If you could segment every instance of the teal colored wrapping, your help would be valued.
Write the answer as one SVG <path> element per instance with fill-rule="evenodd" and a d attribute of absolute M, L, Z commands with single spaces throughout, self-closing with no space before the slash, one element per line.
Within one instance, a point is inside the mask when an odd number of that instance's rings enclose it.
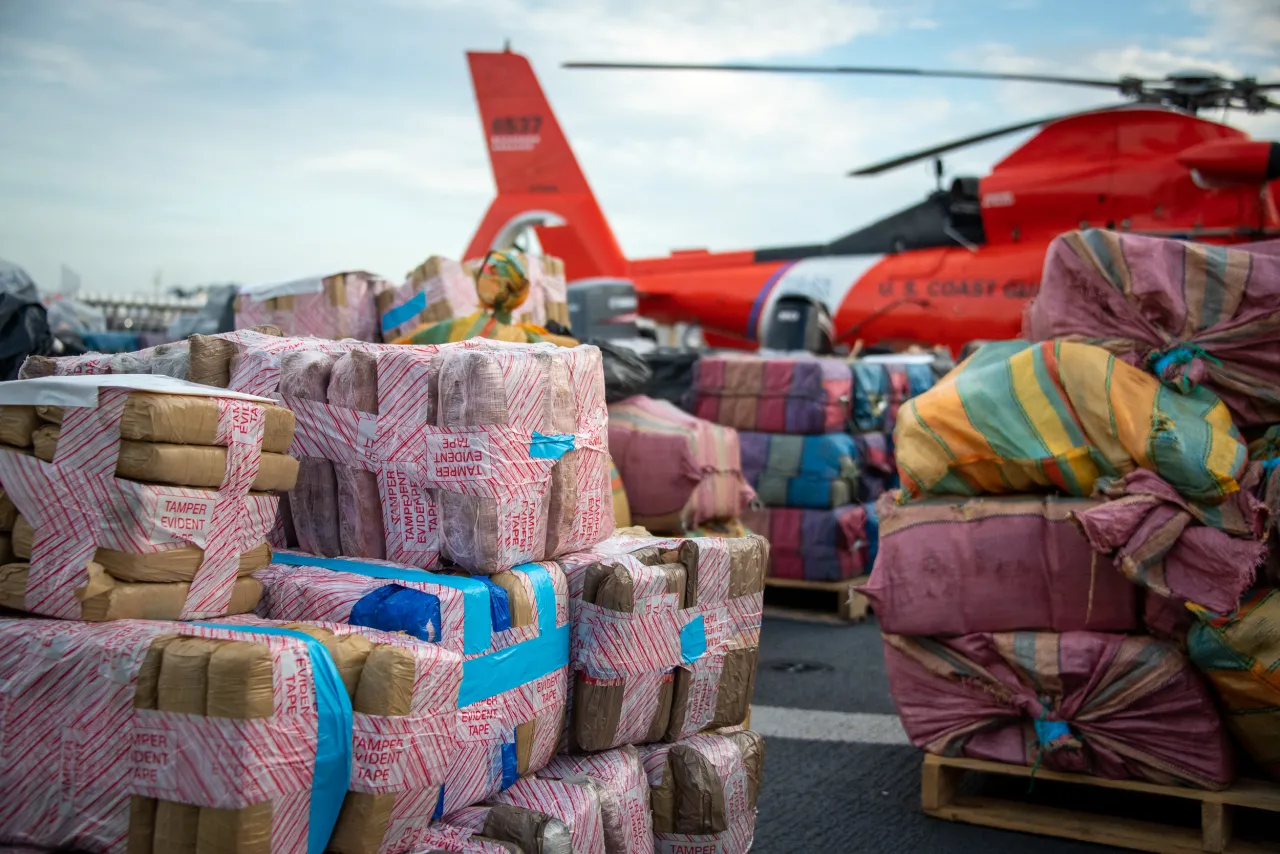
<path fill-rule="evenodd" d="M 353 712 L 351 703 L 335 664 L 322 643 L 304 633 L 272 626 L 222 624 L 209 622 L 199 622 L 194 625 L 240 633 L 251 633 L 291 637 L 304 642 L 310 659 L 317 714 L 317 740 L 308 825 L 308 854 L 322 854 L 327 847 L 348 789 L 351 777 L 353 734 Z"/>
<path fill-rule="evenodd" d="M 546 568 L 536 564 L 524 564 L 511 570 L 528 576 L 532 586 L 539 619 L 539 636 L 495 652 L 466 660 L 463 664 L 463 677 L 458 703 L 460 709 L 514 689 L 568 665 L 570 626 L 556 627 L 556 606 L 554 585 Z"/>
<path fill-rule="evenodd" d="M 403 304 L 392 308 L 382 315 L 382 330 L 384 334 L 393 330 L 397 327 L 415 317 L 426 308 L 426 295 L 424 291 L 419 291 Z"/>
<path fill-rule="evenodd" d="M 491 648 L 493 631 L 489 585 L 473 578 L 432 573 L 424 570 L 390 566 L 347 558 L 325 558 L 282 551 L 273 554 L 273 562 L 293 566 L 316 566 L 342 572 L 347 572 L 373 578 L 405 582 L 431 583 L 460 590 L 464 597 L 463 649 L 465 654 L 472 655 L 483 653 Z"/>
<path fill-rule="evenodd" d="M 687 664 L 697 660 L 705 654 L 707 648 L 704 618 L 700 615 L 693 619 L 682 628 L 680 634 L 682 659 Z"/>
<path fill-rule="evenodd" d="M 534 459 L 549 459 L 558 461 L 568 452 L 574 450 L 575 444 L 575 436 L 571 434 L 561 434 L 548 436 L 533 430 L 529 451 L 530 457 Z"/>

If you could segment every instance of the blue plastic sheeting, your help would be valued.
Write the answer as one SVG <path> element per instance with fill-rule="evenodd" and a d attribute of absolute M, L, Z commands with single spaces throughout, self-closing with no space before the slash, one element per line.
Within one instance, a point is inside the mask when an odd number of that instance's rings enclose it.
<path fill-rule="evenodd" d="M 440 643 L 442 634 L 442 617 L 439 599 L 435 595 L 393 583 L 379 587 L 367 594 L 352 607 L 348 620 L 349 624 L 390 632 L 402 632 L 425 642 Z"/>
<path fill-rule="evenodd" d="M 323 644 L 304 633 L 272 626 L 240 625 L 199 622 L 194 625 L 243 633 L 252 633 L 291 637 L 305 642 L 310 661 L 318 718 L 318 734 L 309 812 L 308 854 L 324 854 L 350 784 L 351 774 L 353 737 L 353 712 L 351 703 L 336 666 Z"/>
<path fill-rule="evenodd" d="M 489 586 L 474 578 L 433 573 L 418 569 L 394 567 L 347 558 L 325 558 L 286 552 L 274 552 L 273 562 L 292 566 L 314 566 L 381 579 L 406 582 L 431 583 L 460 590 L 464 595 L 464 653 L 470 655 L 482 653 L 492 647 L 491 599 Z"/>

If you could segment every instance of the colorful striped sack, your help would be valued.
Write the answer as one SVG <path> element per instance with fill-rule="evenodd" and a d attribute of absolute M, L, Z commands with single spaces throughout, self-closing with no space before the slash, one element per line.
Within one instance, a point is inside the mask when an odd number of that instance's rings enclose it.
<path fill-rule="evenodd" d="M 692 386 L 686 408 L 701 418 L 738 429 L 774 433 L 813 434 L 843 431 L 849 417 L 852 379 L 848 365 L 834 358 L 737 355 L 703 356 L 694 366 Z"/>
<path fill-rule="evenodd" d="M 856 434 L 854 438 L 859 471 L 856 498 L 859 502 L 874 502 L 887 490 L 899 488 L 899 477 L 894 455 L 892 435 L 875 432 Z"/>
<path fill-rule="evenodd" d="M 821 510 L 778 507 L 751 508 L 743 511 L 742 519 L 748 529 L 767 538 L 771 547 L 770 577 L 800 579 L 812 581 L 837 581 L 856 577 L 870 571 L 874 545 L 868 537 L 868 508 L 856 503 L 839 507 Z"/>
<path fill-rule="evenodd" d="M 694 417 L 667 402 L 637 396 L 609 406 L 609 446 L 626 491 L 633 523 L 655 533 L 679 534 L 708 520 L 735 518 L 755 495 L 742 476 L 738 432 Z"/>
<path fill-rule="evenodd" d="M 1199 608 L 1192 608 L 1198 619 L 1189 634 L 1188 643 L 1190 658 L 1207 676 L 1225 711 L 1226 723 L 1246 752 L 1273 778 L 1280 779 L 1280 631 L 1280 591 L 1267 587 L 1251 595 L 1233 614 L 1220 616 Z"/>
<path fill-rule="evenodd" d="M 961 635 L 979 632 L 1027 630 L 1140 632 L 1138 588 L 1119 573 L 1108 558 L 1098 558 L 1070 516 L 1099 505 L 1095 500 L 1038 496 L 931 499 L 899 505 L 887 494 L 880 501 L 879 557 L 862 592 L 872 600 L 881 629 L 886 633 L 908 635 Z"/>
<path fill-rule="evenodd" d="M 936 382 L 931 364 L 918 361 L 899 363 L 861 359 L 852 363 L 853 381 L 852 419 L 854 431 L 883 431 L 892 432 L 896 423 L 898 410 L 903 402 L 930 389 Z"/>
<path fill-rule="evenodd" d="M 1241 429 L 1280 421 L 1280 348 L 1273 346 L 1280 328 L 1280 253 L 1276 243 L 1226 247 L 1090 229 L 1064 234 L 1050 243 L 1039 293 L 1024 317 L 1023 336 L 1036 340 L 1062 338 L 1101 345 L 1128 363 L 1150 371 L 1175 388 L 1183 391 L 1202 385 L 1221 397 Z"/>
<path fill-rule="evenodd" d="M 1246 448 L 1224 405 L 1204 388 L 1180 394 L 1101 348 L 1078 343 L 1006 341 L 986 345 L 929 391 L 904 405 L 894 440 L 905 499 L 931 495 L 965 495 L 1057 491 L 1080 497 L 1090 496 L 1098 477 L 1120 477 L 1139 467 L 1156 472 L 1186 498 L 1215 505 L 1236 490 L 1247 459 Z"/>
<path fill-rule="evenodd" d="M 836 433 L 811 436 L 743 432 L 739 434 L 744 475 L 765 505 L 816 508 L 835 507 L 851 503 L 854 499 L 858 473 L 855 442 L 848 434 Z"/>
<path fill-rule="evenodd" d="M 1172 646 L 1149 637 L 1088 632 L 973 634 L 946 640 L 884 635 L 884 646 L 891 693 L 910 741 L 926 752 L 1119 779 L 1136 779 L 1158 784 L 1224 789 L 1235 780 L 1234 753 L 1211 695 L 1190 661 Z"/>

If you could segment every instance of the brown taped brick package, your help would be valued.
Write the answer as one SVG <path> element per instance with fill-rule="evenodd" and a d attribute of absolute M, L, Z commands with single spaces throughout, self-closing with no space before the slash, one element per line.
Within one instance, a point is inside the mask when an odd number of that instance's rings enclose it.
<path fill-rule="evenodd" d="M 304 458 L 299 461 L 297 483 L 292 488 L 289 499 L 290 511 L 299 546 L 304 552 L 329 557 L 342 555 L 339 527 L 339 507 L 334 465 L 330 460 L 319 458 Z M 316 350 L 302 350 L 284 354 L 280 360 L 279 392 L 283 395 L 326 404 L 332 370 L 337 358 L 334 354 Z"/>
<path fill-rule="evenodd" d="M 337 489 L 339 532 L 342 554 L 351 557 L 384 559 L 386 538 L 377 473 L 335 461 L 333 465 Z M 333 366 L 328 388 L 328 402 L 333 405 L 345 407 L 376 415 L 378 411 L 378 376 L 377 361 L 373 354 L 357 350 L 340 357 Z"/>
<path fill-rule="evenodd" d="M 0 408 L 0 445 L 22 448 L 30 447 L 33 432 L 38 425 L 35 406 L 5 406 Z"/>
<path fill-rule="evenodd" d="M 190 363 L 187 377 L 190 381 L 222 388 L 229 388 L 231 375 L 238 352 L 238 345 L 228 337 L 197 335 L 188 338 L 190 349 Z M 242 335 L 247 332 L 276 337 L 283 336 L 279 326 L 264 324 L 236 333 Z"/>
<path fill-rule="evenodd" d="M 571 750 L 599 751 L 629 743 L 661 741 L 669 725 L 675 678 L 671 673 L 645 673 L 626 678 L 597 678 L 579 670 L 574 677 L 569 743 Z M 647 614 L 660 610 L 677 610 L 686 598 L 686 580 L 691 567 L 696 561 L 697 551 L 690 542 L 676 548 L 644 547 L 630 553 L 631 562 L 606 561 L 588 566 L 584 578 L 582 601 L 612 612 Z M 650 703 L 632 712 L 638 718 L 634 723 L 621 721 L 623 708 L 637 705 L 624 702 L 631 694 L 650 699 Z M 652 684 L 658 682 L 656 692 Z"/>
<path fill-rule="evenodd" d="M 218 403 L 216 398 L 186 397 L 137 391 L 129 395 L 120 423 L 120 434 L 122 439 L 148 442 L 212 446 L 216 443 L 218 423 Z M 295 417 L 291 410 L 278 406 L 264 406 L 265 420 L 262 448 L 265 452 L 286 454 L 293 440 Z M 35 407 L 4 407 L 0 412 L 0 424 L 10 409 L 32 409 L 42 421 L 61 425 L 65 408 L 54 406 Z M 40 425 L 32 423 L 31 431 Z"/>
<path fill-rule="evenodd" d="M 639 747 L 650 784 L 653 827 L 659 850 L 669 850 L 677 843 L 718 846 L 706 850 L 747 851 L 754 833 L 756 809 L 764 762 L 764 739 L 750 730 L 724 733 L 710 732 L 698 734 L 674 744 Z"/>
<path fill-rule="evenodd" d="M 763 537 L 751 535 L 743 538 L 704 538 L 688 541 L 696 546 L 699 555 L 687 579 L 685 603 L 687 608 L 698 608 L 715 615 L 716 622 L 723 621 L 726 644 L 720 662 L 717 655 L 706 656 L 690 666 L 677 669 L 670 723 L 666 738 L 671 742 L 706 728 L 736 726 L 746 718 L 754 689 L 759 653 L 759 632 L 765 571 L 768 564 L 769 544 Z M 714 706 L 703 705 L 711 694 L 703 682 L 715 677 Z"/>
<path fill-rule="evenodd" d="M 93 558 L 111 577 L 123 581 L 158 583 L 192 581 L 204 557 L 204 551 L 197 546 L 189 545 L 163 551 L 137 554 L 101 547 L 97 548 Z M 238 576 L 248 576 L 270 565 L 272 553 L 269 545 L 263 543 L 241 554 Z M 30 560 L 34 534 L 30 525 L 19 515 L 12 531 L 12 554 L 22 560 Z"/>
<path fill-rule="evenodd" d="M 121 440 L 116 472 L 117 477 L 143 482 L 202 488 L 218 488 L 226 476 L 227 449 L 214 445 L 181 445 L 156 442 Z M 257 475 L 251 485 L 251 490 L 260 492 L 292 488 L 299 477 L 299 461 L 284 454 L 262 453 Z M 60 433 L 59 426 L 46 425 L 37 429 L 33 435 L 34 455 L 47 462 L 53 461 Z"/>
<path fill-rule="evenodd" d="M 564 822 L 542 811 L 514 805 L 497 803 L 460 809 L 444 817 L 443 824 L 472 831 L 482 839 L 497 841 L 518 852 L 542 854 L 574 854 L 570 830 Z"/>

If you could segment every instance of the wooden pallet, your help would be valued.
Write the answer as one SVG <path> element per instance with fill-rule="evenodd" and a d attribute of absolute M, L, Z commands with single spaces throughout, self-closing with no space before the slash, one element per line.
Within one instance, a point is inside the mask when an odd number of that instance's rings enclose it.
<path fill-rule="evenodd" d="M 1090 786 L 1164 797 L 1171 812 L 1185 813 L 1184 801 L 1200 802 L 1201 830 L 1190 828 L 989 797 L 969 797 L 957 795 L 960 778 L 968 772 L 1030 778 L 1032 768 L 978 760 L 925 756 L 922 772 L 922 808 L 926 814 L 943 819 L 1015 831 L 1060 837 L 1159 854 L 1250 854 L 1280 851 L 1280 832 L 1276 832 L 1272 844 L 1263 845 L 1232 839 L 1233 813 L 1236 807 L 1280 813 L 1280 785 L 1254 780 L 1242 780 L 1226 791 L 1217 792 L 1056 772 L 1038 769 L 1034 779 Z"/>
<path fill-rule="evenodd" d="M 766 587 L 799 589 L 836 594 L 836 614 L 808 610 L 765 605 L 764 616 L 817 622 L 845 624 L 859 622 L 865 618 L 869 610 L 869 601 L 856 589 L 869 581 L 869 575 L 864 574 L 850 579 L 831 582 L 810 581 L 799 579 L 765 577 Z"/>

